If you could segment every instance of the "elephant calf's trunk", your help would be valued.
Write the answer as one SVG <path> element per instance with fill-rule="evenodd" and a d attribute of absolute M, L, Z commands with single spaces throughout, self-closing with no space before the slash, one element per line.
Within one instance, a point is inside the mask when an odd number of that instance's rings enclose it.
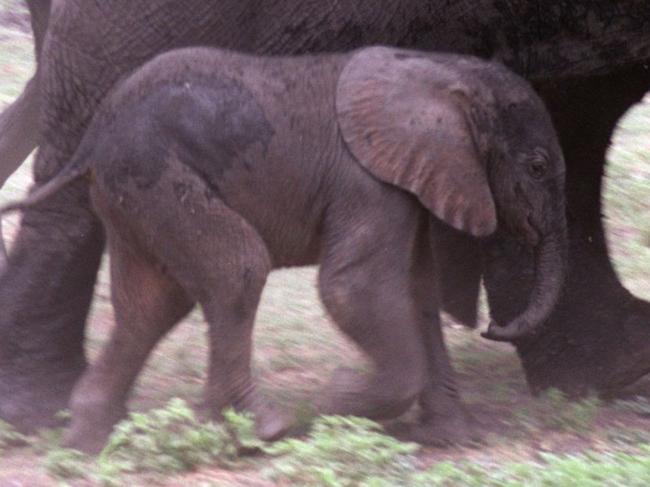
<path fill-rule="evenodd" d="M 564 232 L 545 237 L 540 244 L 536 253 L 535 283 L 527 309 L 507 325 L 502 327 L 491 321 L 487 331 L 481 336 L 496 341 L 511 341 L 529 336 L 535 333 L 542 325 L 554 308 L 558 300 L 563 286 L 566 266 L 566 236 Z"/>

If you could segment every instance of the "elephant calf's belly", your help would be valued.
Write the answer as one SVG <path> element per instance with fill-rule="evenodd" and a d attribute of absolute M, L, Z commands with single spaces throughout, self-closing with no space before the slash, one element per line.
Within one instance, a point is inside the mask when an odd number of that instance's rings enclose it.
<path fill-rule="evenodd" d="M 309 265 L 317 263 L 320 250 L 320 212 L 315 211 L 311 202 L 297 200 L 289 204 L 276 197 L 266 198 L 259 194 L 257 198 L 251 196 L 249 203 L 236 205 L 226 200 L 226 204 L 235 210 L 255 228 L 264 242 L 271 257 L 274 268 Z M 239 195 L 247 195 L 242 190 Z"/>

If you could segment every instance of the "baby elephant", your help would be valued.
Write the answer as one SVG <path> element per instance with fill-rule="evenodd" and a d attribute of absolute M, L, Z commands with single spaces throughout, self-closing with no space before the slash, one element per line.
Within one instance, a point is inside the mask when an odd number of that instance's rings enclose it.
<path fill-rule="evenodd" d="M 375 366 L 371 375 L 337 374 L 318 404 L 319 411 L 380 419 L 398 416 L 419 399 L 423 422 L 415 437 L 426 442 L 462 437 L 467 430 L 438 321 L 435 241 L 437 228 L 444 223 L 480 238 L 492 234 L 500 223 L 528 243 L 537 256 L 536 283 L 527 309 L 507 327 L 491 325 L 487 336 L 508 341 L 531 335 L 555 305 L 563 281 L 566 239 L 564 210 L 564 163 L 552 123 L 541 102 L 527 83 L 501 66 L 474 58 L 373 47 L 346 54 L 285 58 L 260 58 L 221 50 L 192 48 L 166 53 L 148 63 L 115 88 L 92 121 L 73 160 L 59 175 L 9 210 L 39 203 L 68 183 L 89 184 L 93 209 L 105 226 L 111 257 L 112 296 L 117 324 L 99 359 L 83 376 L 73 394 L 69 444 L 90 452 L 100 449 L 115 422 L 123 415 L 129 390 L 153 346 L 198 302 L 209 325 L 210 361 L 205 401 L 215 416 L 227 405 L 254 412 L 259 436 L 270 439 L 281 435 L 287 426 L 257 393 L 251 377 L 251 338 L 256 309 L 267 276 L 273 268 L 320 264 L 319 285 L 321 299 L 337 326 L 365 352 Z"/>

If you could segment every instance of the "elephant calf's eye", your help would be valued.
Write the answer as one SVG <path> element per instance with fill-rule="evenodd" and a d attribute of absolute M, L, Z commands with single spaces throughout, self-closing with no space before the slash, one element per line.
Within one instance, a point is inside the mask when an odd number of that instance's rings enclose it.
<path fill-rule="evenodd" d="M 531 176 L 535 179 L 542 179 L 546 175 L 548 166 L 547 161 L 543 159 L 535 159 L 529 162 L 529 172 Z"/>

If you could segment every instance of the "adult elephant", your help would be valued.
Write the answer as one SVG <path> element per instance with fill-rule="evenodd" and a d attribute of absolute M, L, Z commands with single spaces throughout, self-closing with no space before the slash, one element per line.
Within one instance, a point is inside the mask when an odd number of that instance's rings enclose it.
<path fill-rule="evenodd" d="M 570 225 L 570 266 L 567 290 L 557 309 L 536 339 L 516 344 L 532 389 L 555 385 L 573 391 L 591 388 L 610 390 L 633 381 L 650 370 L 650 305 L 631 296 L 618 280 L 609 259 L 600 215 L 600 191 L 606 145 L 617 119 L 650 88 L 650 73 L 643 64 L 650 59 L 650 11 L 645 0 L 600 1 L 482 0 L 358 0 L 354 2 L 330 2 L 306 0 L 107 0 L 101 1 L 55 0 L 37 74 L 42 102 L 40 113 L 40 148 L 34 168 L 37 183 L 47 181 L 68 161 L 99 101 L 120 77 L 164 49 L 199 44 L 210 44 L 252 52 L 274 54 L 340 50 L 377 43 L 494 57 L 533 81 L 550 108 L 561 137 L 568 167 L 568 214 Z M 102 229 L 89 210 L 87 195 L 79 184 L 71 187 L 26 213 L 6 270 L 0 279 L 0 416 L 25 429 L 50 424 L 52 413 L 66 406 L 71 388 L 87 365 L 83 349 L 84 326 L 103 245 Z M 529 294 L 532 259 L 519 245 L 503 235 L 494 238 L 486 262 L 486 282 L 494 316 L 507 323 Z M 447 280 L 446 306 L 469 321 L 473 320 L 478 279 L 472 268 L 477 256 L 473 243 L 449 232 L 446 250 L 455 252 L 455 263 Z M 447 384 L 437 384 L 431 398 L 448 393 Z"/>

